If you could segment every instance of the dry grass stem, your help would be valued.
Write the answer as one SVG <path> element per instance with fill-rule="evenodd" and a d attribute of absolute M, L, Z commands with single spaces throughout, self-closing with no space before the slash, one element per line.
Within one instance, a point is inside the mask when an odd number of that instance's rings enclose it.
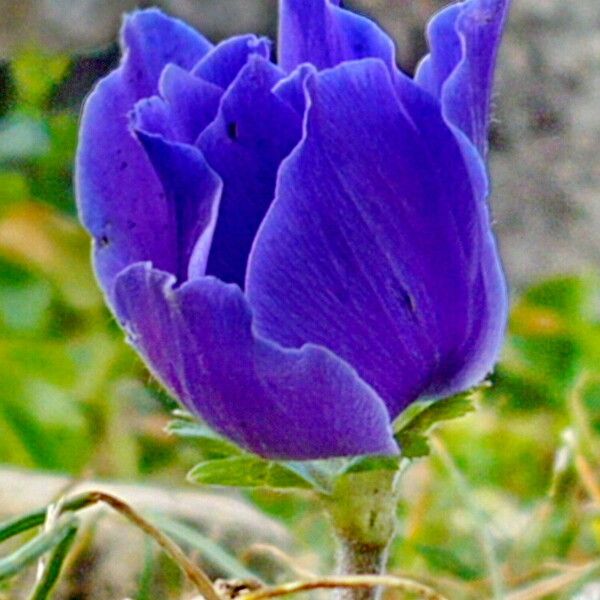
<path fill-rule="evenodd" d="M 563 573 L 549 577 L 540 581 L 515 591 L 506 595 L 505 600 L 540 600 L 558 592 L 576 583 L 600 567 L 600 561 L 577 567 L 571 567 Z"/>
<path fill-rule="evenodd" d="M 90 505 L 100 502 L 108 505 L 153 539 L 176 563 L 184 572 L 189 579 L 206 600 L 222 600 L 216 592 L 210 579 L 203 570 L 191 561 L 185 554 L 180 547 L 123 501 L 116 497 L 100 491 L 93 491 L 88 494 Z"/>
<path fill-rule="evenodd" d="M 423 600 L 448 600 L 444 595 L 425 585 L 409 579 L 382 575 L 357 575 L 353 576 L 341 576 L 317 578 L 274 586 L 243 594 L 243 600 L 264 600 L 319 589 L 351 589 L 381 587 L 400 590 L 416 595 Z"/>

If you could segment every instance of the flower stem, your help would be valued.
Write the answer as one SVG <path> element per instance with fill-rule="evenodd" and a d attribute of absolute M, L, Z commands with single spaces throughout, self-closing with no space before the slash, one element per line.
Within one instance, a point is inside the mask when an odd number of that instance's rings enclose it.
<path fill-rule="evenodd" d="M 337 575 L 381 575 L 385 573 L 389 549 L 396 532 L 396 513 L 399 472 L 382 470 L 348 474 L 337 481 L 332 495 L 325 502 L 338 543 L 337 568 Z M 381 595 L 381 588 L 348 588 L 337 591 L 336 598 L 340 600 L 377 600 Z"/>
<path fill-rule="evenodd" d="M 338 536 L 337 571 L 339 575 L 381 575 L 385 573 L 388 553 L 388 547 L 384 547 L 373 545 L 362 544 L 353 540 L 348 540 Z M 381 595 L 381 587 L 372 587 L 368 588 L 342 588 L 336 591 L 335 597 L 339 600 L 377 600 Z"/>

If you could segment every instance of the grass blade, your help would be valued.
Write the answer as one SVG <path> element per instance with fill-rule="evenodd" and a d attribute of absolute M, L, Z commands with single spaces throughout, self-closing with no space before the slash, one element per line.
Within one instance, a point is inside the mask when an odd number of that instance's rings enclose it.
<path fill-rule="evenodd" d="M 15 518 L 0 524 L 0 543 L 19 534 L 44 524 L 47 513 L 47 506 L 37 511 L 28 514 L 24 516 Z M 80 510 L 95 503 L 97 501 L 88 494 L 83 494 L 66 501 L 62 506 L 62 513 Z"/>
<path fill-rule="evenodd" d="M 47 600 L 55 586 L 60 576 L 65 561 L 73 545 L 78 529 L 78 523 L 74 521 L 74 524 L 69 528 L 65 537 L 54 549 L 47 563 L 40 579 L 30 596 L 30 600 Z"/>
<path fill-rule="evenodd" d="M 72 531 L 77 529 L 77 520 L 72 516 L 64 519 L 54 528 L 37 536 L 22 546 L 12 554 L 0 560 L 0 581 L 15 575 L 27 566 L 64 541 L 70 535 Z"/>
<path fill-rule="evenodd" d="M 232 578 L 247 579 L 256 579 L 257 575 L 248 569 L 238 560 L 213 541 L 196 530 L 191 527 L 173 519 L 157 514 L 147 515 L 151 521 L 164 532 L 171 537 L 184 544 L 196 550 L 200 551 L 203 559 L 228 577 Z"/>

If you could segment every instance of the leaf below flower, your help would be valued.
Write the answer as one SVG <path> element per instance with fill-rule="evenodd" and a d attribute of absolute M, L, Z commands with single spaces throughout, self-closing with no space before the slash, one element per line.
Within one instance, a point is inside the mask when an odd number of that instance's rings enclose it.
<path fill-rule="evenodd" d="M 194 483 L 206 485 L 229 487 L 252 488 L 266 487 L 275 488 L 290 488 L 309 489 L 313 487 L 311 482 L 301 477 L 297 472 L 290 469 L 285 464 L 272 461 L 268 461 L 252 455 L 241 455 L 215 460 L 206 461 L 198 464 L 188 473 L 188 480 Z"/>
<path fill-rule="evenodd" d="M 439 422 L 452 420 L 462 417 L 476 409 L 474 403 L 476 392 L 481 388 L 474 388 L 445 399 L 432 402 L 414 404 L 401 415 L 397 421 L 395 437 L 402 450 L 402 457 L 410 459 L 426 456 L 431 452 L 427 435 Z"/>

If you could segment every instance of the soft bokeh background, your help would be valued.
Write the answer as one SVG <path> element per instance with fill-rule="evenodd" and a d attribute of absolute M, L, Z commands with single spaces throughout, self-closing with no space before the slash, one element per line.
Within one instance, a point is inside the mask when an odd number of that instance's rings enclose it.
<path fill-rule="evenodd" d="M 400 532 L 391 557 L 391 570 L 430 582 L 452 599 L 503 598 L 522 600 L 537 598 L 597 598 L 600 558 L 600 343 L 598 268 L 600 261 L 600 6 L 597 0 L 516 0 L 502 55 L 492 140 L 493 202 L 496 225 L 514 296 L 509 339 L 492 388 L 480 394 L 478 412 L 437 430 L 431 457 L 415 462 L 407 474 L 400 514 Z M 51 501 L 72 478 L 114 480 L 136 485 L 117 489 L 142 508 L 158 508 L 187 520 L 188 530 L 169 520 L 169 528 L 215 575 L 244 576 L 253 571 L 274 581 L 293 577 L 278 561 L 258 560 L 247 548 L 255 541 L 274 543 L 293 554 L 297 564 L 325 573 L 331 568 L 332 547 L 323 518 L 309 497 L 261 491 L 209 495 L 185 484 L 185 474 L 207 450 L 164 433 L 173 404 L 150 379 L 104 307 L 89 268 L 89 241 L 76 222 L 71 179 L 79 108 L 86 91 L 117 61 L 116 37 L 121 13 L 137 4 L 126 0 L 0 0 L 0 519 Z M 179 598 L 185 591 L 175 569 L 140 539 L 95 518 L 77 545 L 59 596 L 66 599 Z M 166 0 L 154 3 L 197 24 L 214 41 L 236 32 L 274 33 L 276 16 L 274 0 Z M 398 39 L 400 63 L 410 72 L 424 51 L 423 25 L 440 0 L 358 0 L 348 4 L 375 16 Z M 21 597 L 32 580 L 0 582 L 0 599 Z"/>

